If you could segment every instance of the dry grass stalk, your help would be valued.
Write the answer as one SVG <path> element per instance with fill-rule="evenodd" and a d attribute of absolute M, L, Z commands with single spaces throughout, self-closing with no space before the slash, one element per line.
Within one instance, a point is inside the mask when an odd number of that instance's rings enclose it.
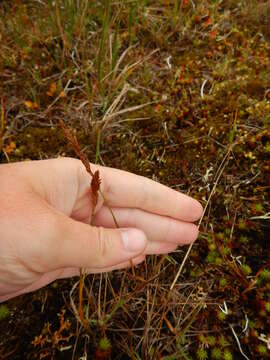
<path fill-rule="evenodd" d="M 222 174 L 226 166 L 233 147 L 234 146 L 230 145 L 217 171 L 217 174 L 215 182 L 208 199 L 206 205 L 204 209 L 201 217 L 199 221 L 198 227 L 200 227 L 201 223 L 209 204 L 211 199 L 214 194 L 219 181 Z M 180 275 L 188 257 L 192 249 L 194 242 L 190 244 L 188 249 L 183 260 L 177 273 L 170 287 L 170 291 L 173 289 Z"/>

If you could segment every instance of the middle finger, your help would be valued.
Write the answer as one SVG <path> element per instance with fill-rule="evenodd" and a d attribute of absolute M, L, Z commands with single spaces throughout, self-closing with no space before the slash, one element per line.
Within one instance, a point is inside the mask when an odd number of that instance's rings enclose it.
<path fill-rule="evenodd" d="M 157 242 L 173 243 L 179 245 L 189 244 L 195 240 L 198 235 L 198 229 L 196 225 L 189 223 L 173 219 L 169 217 L 157 215 L 158 214 L 149 213 L 139 209 L 127 208 L 111 208 L 120 227 L 134 227 L 142 230 L 150 241 Z M 94 225 L 110 228 L 114 228 L 115 226 L 112 216 L 108 208 L 102 207 L 100 211 L 95 216 L 94 221 Z"/>

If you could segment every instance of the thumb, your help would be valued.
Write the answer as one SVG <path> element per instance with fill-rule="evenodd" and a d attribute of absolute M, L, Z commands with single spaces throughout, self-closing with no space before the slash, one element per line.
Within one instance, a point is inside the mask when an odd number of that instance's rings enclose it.
<path fill-rule="evenodd" d="M 74 267 L 87 267 L 91 272 L 91 268 L 100 269 L 120 264 L 143 253 L 146 247 L 147 240 L 145 234 L 140 230 L 132 228 L 110 229 L 99 227 L 91 226 L 72 219 L 66 216 L 58 215 L 61 218 L 55 223 L 58 223 L 53 242 L 56 246 L 55 256 L 52 256 L 51 259 L 55 259 L 54 264 L 52 264 L 53 268 Z"/>

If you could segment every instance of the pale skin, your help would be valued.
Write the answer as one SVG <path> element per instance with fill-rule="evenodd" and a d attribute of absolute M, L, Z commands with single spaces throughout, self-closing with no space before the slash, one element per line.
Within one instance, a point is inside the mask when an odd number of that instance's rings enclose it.
<path fill-rule="evenodd" d="M 147 254 L 162 254 L 174 251 L 180 245 L 194 242 L 198 235 L 198 228 L 193 222 L 199 219 L 202 213 L 202 207 L 198 201 L 149 179 L 116 169 L 101 166 L 91 165 L 92 171 L 99 170 L 102 182 L 101 189 L 115 215 L 120 228 L 116 229 L 111 215 L 100 195 L 96 206 L 93 226 L 89 224 L 92 211 L 91 195 L 89 185 L 91 178 L 80 161 L 72 158 L 61 158 L 48 160 L 34 161 L 0 165 L 0 301 L 4 301 L 22 294 L 36 290 L 55 280 L 79 275 L 79 268 L 85 268 L 88 273 L 99 273 L 129 267 L 131 258 L 135 266 L 141 263 Z"/>

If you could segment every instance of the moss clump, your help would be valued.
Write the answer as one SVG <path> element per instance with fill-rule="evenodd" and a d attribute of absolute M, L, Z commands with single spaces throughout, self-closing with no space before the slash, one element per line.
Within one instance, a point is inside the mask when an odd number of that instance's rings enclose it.
<path fill-rule="evenodd" d="M 270 312 L 270 302 L 266 302 L 265 307 L 266 311 L 269 312 Z"/>
<path fill-rule="evenodd" d="M 258 280 L 259 283 L 270 281 L 270 269 L 264 269 L 260 274 Z"/>
<path fill-rule="evenodd" d="M 225 287 L 227 284 L 227 280 L 225 278 L 221 278 L 219 281 L 219 285 L 222 287 Z"/>
<path fill-rule="evenodd" d="M 259 354 L 265 356 L 267 353 L 267 347 L 265 345 L 259 344 L 257 348 Z"/>
<path fill-rule="evenodd" d="M 249 265 L 245 264 L 244 263 L 241 267 L 241 268 L 243 272 L 246 276 L 250 275 L 252 272 L 252 270 Z"/>
<path fill-rule="evenodd" d="M 9 316 L 10 312 L 10 311 L 6 305 L 0 305 L 0 321 L 4 319 Z"/>
<path fill-rule="evenodd" d="M 205 345 L 206 339 L 204 335 L 205 334 L 200 334 L 199 336 L 199 340 L 203 345 L 204 343 Z"/>
<path fill-rule="evenodd" d="M 99 349 L 102 351 L 106 352 L 111 348 L 111 344 L 109 339 L 107 337 L 103 337 L 103 339 L 102 337 L 99 343 Z"/>
<path fill-rule="evenodd" d="M 222 311 L 219 311 L 218 314 L 218 318 L 220 321 L 224 321 L 225 320 L 227 315 Z"/>
<path fill-rule="evenodd" d="M 206 360 L 208 356 L 207 357 L 207 352 L 204 348 L 200 348 L 197 350 L 197 354 L 196 352 L 198 360 Z"/>
<path fill-rule="evenodd" d="M 211 352 L 211 355 L 212 359 L 218 360 L 222 358 L 222 352 L 219 348 L 215 347 L 214 347 Z"/>
<path fill-rule="evenodd" d="M 223 348 L 229 345 L 229 343 L 225 337 L 224 335 L 221 335 L 219 339 L 218 340 L 219 345 Z"/>
<path fill-rule="evenodd" d="M 229 350 L 225 350 L 224 353 L 224 360 L 232 360 L 233 358 L 232 354 Z"/>
<path fill-rule="evenodd" d="M 208 340 L 208 344 L 213 347 L 214 345 L 215 347 L 216 342 L 216 338 L 213 336 L 209 336 L 207 340 Z"/>

